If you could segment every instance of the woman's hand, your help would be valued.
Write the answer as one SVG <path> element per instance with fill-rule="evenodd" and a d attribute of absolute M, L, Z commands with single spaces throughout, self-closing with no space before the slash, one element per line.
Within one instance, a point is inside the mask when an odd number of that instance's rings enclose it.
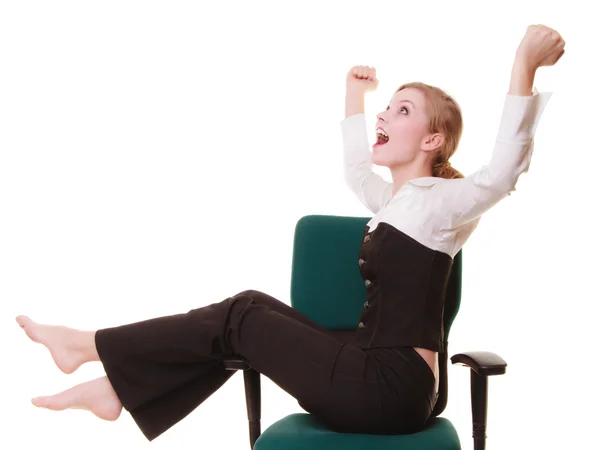
<path fill-rule="evenodd" d="M 551 66 L 555 64 L 564 53 L 565 42 L 557 31 L 543 25 L 530 25 L 527 30 L 517 50 L 512 71 L 512 75 L 508 94 L 522 96 L 531 96 L 532 92 L 535 74 L 538 68 L 544 66 Z"/>
<path fill-rule="evenodd" d="M 376 69 L 368 66 L 353 66 L 348 73 L 346 80 L 347 90 L 356 93 L 363 94 L 367 92 L 374 91 L 378 85 L 378 81 L 376 77 Z"/>
<path fill-rule="evenodd" d="M 367 92 L 374 91 L 377 87 L 379 82 L 376 77 L 376 71 L 374 68 L 366 66 L 354 66 L 349 71 L 346 78 L 346 92 L 345 113 L 346 117 L 356 114 L 364 113 L 364 97 Z"/>
<path fill-rule="evenodd" d="M 551 66 L 555 64 L 564 53 L 565 42 L 557 31 L 543 25 L 530 25 L 517 50 L 516 54 L 515 61 L 534 71 L 543 66 Z"/>

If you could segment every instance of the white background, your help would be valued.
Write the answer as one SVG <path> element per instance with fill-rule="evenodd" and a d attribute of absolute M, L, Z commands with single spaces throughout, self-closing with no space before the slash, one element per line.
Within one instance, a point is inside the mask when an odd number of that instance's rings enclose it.
<path fill-rule="evenodd" d="M 288 302 L 293 226 L 305 214 L 369 215 L 343 182 L 341 136 L 346 71 L 356 63 L 376 66 L 381 83 L 378 91 L 368 97 L 367 114 L 371 124 L 399 85 L 415 79 L 442 87 L 457 99 L 464 111 L 465 132 L 452 165 L 468 175 L 489 161 L 515 51 L 529 23 L 544 23 L 558 30 L 566 40 L 566 53 L 556 67 L 540 69 L 535 83 L 538 90 L 555 92 L 538 126 L 531 170 L 520 178 L 516 192 L 488 213 L 465 248 L 463 307 L 450 336 L 452 352 L 490 349 L 508 360 L 507 375 L 490 379 L 488 448 L 581 448 L 597 437 L 597 385 L 598 210 L 598 38 L 595 15 L 581 2 L 528 1 L 525 5 L 455 2 L 272 2 L 120 1 L 97 2 L 67 1 L 4 1 L 0 10 L 0 275 L 3 433 L 1 447 L 16 439 L 18 449 L 57 444 L 64 449 L 149 448 L 127 412 L 115 423 L 102 421 L 83 411 L 52 412 L 32 407 L 30 397 L 59 391 L 103 373 L 98 362 L 68 376 L 58 371 L 45 348 L 28 340 L 13 319 L 23 313 L 39 321 L 95 329 L 188 310 L 221 300 L 244 289 L 259 289 Z M 237 374 L 193 413 L 151 444 L 155 449 L 248 448 L 242 374 Z M 472 448 L 468 368 L 450 367 L 450 399 L 444 416 L 453 420 L 465 448 Z M 294 399 L 263 376 L 263 428 L 289 413 L 303 412 Z"/>

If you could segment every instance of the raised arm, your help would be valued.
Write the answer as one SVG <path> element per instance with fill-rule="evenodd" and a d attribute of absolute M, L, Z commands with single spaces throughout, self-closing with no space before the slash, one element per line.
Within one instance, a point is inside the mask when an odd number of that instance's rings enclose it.
<path fill-rule="evenodd" d="M 432 192 L 440 197 L 439 205 L 448 221 L 447 228 L 456 228 L 478 217 L 515 190 L 519 176 L 528 171 L 533 150 L 533 139 L 538 122 L 551 95 L 547 93 L 532 92 L 535 74 L 539 67 L 554 65 L 564 52 L 564 42 L 557 32 L 542 25 L 529 26 L 516 54 L 513 66 L 509 90 L 505 100 L 501 121 L 490 163 L 466 178 L 449 180 L 434 186 Z"/>
<path fill-rule="evenodd" d="M 366 92 L 375 90 L 378 84 L 375 69 L 363 66 L 355 66 L 348 73 L 346 83 L 345 118 L 341 123 L 344 158 L 344 176 L 346 183 L 363 204 L 375 214 L 388 203 L 392 197 L 393 183 L 386 181 L 372 170 L 371 155 L 369 147 L 364 111 L 364 101 Z"/>

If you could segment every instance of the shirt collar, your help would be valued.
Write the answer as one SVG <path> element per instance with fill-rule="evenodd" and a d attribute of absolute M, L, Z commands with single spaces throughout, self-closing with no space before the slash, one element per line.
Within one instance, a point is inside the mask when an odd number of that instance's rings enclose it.
<path fill-rule="evenodd" d="M 426 187 L 431 186 L 443 180 L 443 178 L 437 177 L 421 177 L 413 179 L 407 181 L 407 183 L 410 183 L 418 186 L 422 186 Z"/>

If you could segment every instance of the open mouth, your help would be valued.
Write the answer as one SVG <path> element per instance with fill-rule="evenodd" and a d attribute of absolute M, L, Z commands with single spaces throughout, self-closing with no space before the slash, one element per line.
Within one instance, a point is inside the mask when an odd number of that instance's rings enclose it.
<path fill-rule="evenodd" d="M 382 129 L 377 127 L 376 132 L 377 142 L 373 145 L 378 146 L 383 145 L 389 141 L 389 137 L 386 132 Z"/>

